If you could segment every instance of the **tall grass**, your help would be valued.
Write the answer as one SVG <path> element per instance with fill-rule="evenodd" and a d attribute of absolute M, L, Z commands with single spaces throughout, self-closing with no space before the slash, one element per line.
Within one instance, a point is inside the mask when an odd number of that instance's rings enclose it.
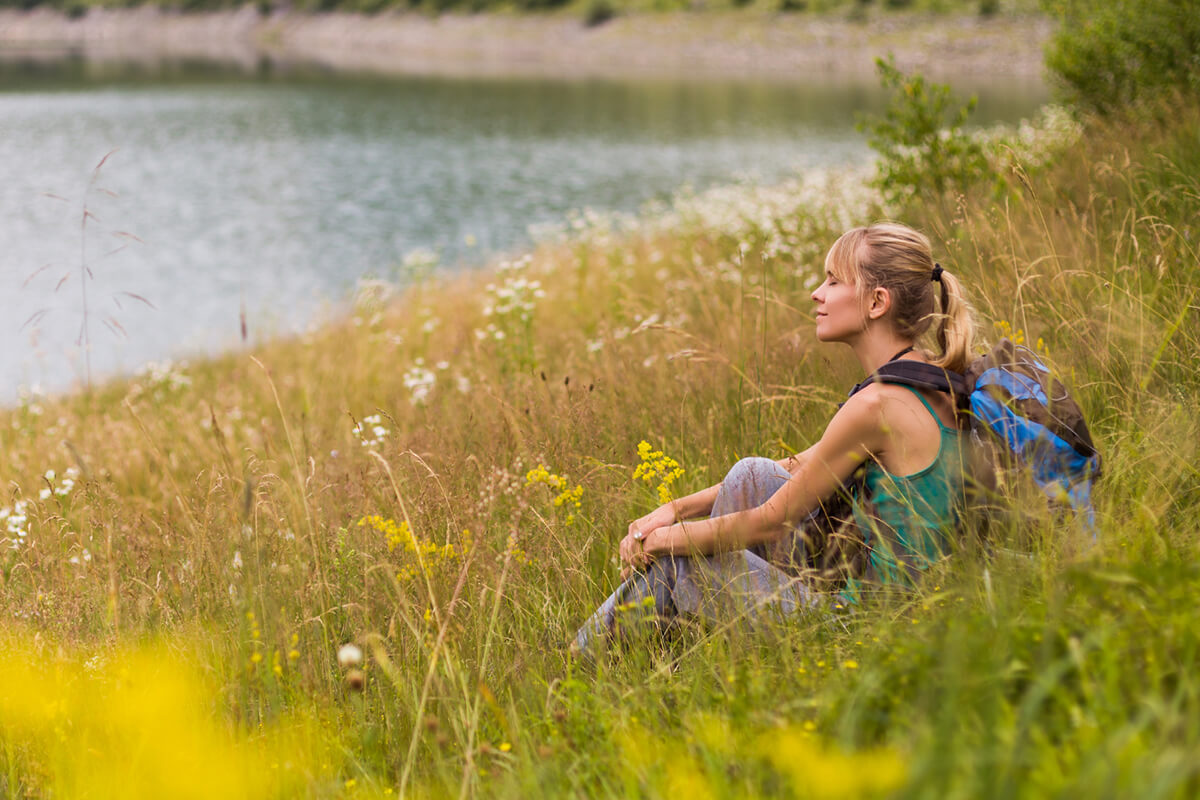
<path fill-rule="evenodd" d="M 808 308 L 824 250 L 845 227 L 878 214 L 848 185 L 706 197 L 682 204 L 667 221 L 626 230 L 599 220 L 501 270 L 430 280 L 393 299 L 366 293 L 351 318 L 301 337 L 61 398 L 30 398 L 0 419 L 8 509 L 0 600 L 10 644 L 0 671 L 0 783 L 8 797 L 61 795 L 91 780 L 146 794 L 171 793 L 170 784 L 133 781 L 147 762 L 88 744 L 140 731 L 158 744 L 174 735 L 159 719 L 176 714 L 195 734 L 179 741 L 217 763 L 212 772 L 178 767 L 190 783 L 216 788 L 233 779 L 258 795 L 567 796 L 1191 796 L 1200 788 L 1196 619 L 1197 449 L 1197 239 L 1200 112 L 1192 107 L 1169 124 L 1135 121 L 1099 123 L 1042 167 L 1018 158 L 1001 193 L 991 181 L 953 206 L 915 205 L 906 213 L 939 243 L 939 260 L 971 285 L 985 328 L 1001 323 L 1042 344 L 1080 394 L 1106 459 L 1096 545 L 1087 548 L 1045 520 L 962 548 L 915 593 L 872 596 L 855 613 L 816 614 L 749 631 L 735 619 L 716 629 L 686 628 L 667 646 L 650 639 L 586 670 L 568 660 L 564 643 L 616 581 L 615 543 L 629 521 L 657 501 L 653 489 L 632 479 L 642 439 L 676 457 L 686 472 L 672 487 L 679 494 L 715 482 L 740 455 L 785 455 L 817 437 L 855 374 L 840 351 L 815 343 Z M 367 653 L 361 676 L 336 663 L 337 646 L 353 640 Z M 297 766 L 287 781 L 263 776 L 275 763 Z"/>

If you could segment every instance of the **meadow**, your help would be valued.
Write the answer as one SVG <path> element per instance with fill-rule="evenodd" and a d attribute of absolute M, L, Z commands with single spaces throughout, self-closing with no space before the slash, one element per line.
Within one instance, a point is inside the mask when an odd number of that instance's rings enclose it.
<path fill-rule="evenodd" d="M 990 137 L 984 165 L 934 190 L 881 194 L 862 174 L 816 175 L 778 187 L 726 187 L 630 219 L 580 213 L 532 252 L 473 275 L 418 274 L 407 287 L 364 281 L 351 316 L 305 335 L 191 364 L 165 364 L 64 397 L 28 396 L 1 416 L 4 652 L 0 657 L 0 784 L 6 797 L 215 796 L 1184 797 L 1200 792 L 1200 681 L 1194 674 L 1200 631 L 1191 603 L 1199 590 L 1196 403 L 1200 402 L 1197 229 L 1200 213 L 1200 108 L 1180 95 L 1170 103 L 1103 118 L 1048 112 L 1034 125 Z M 1030 505 L 1022 519 L 963 534 L 962 545 L 913 592 L 874 592 L 853 611 L 826 611 L 750 630 L 736 618 L 717 628 L 686 627 L 667 644 L 649 635 L 591 665 L 572 660 L 565 643 L 617 580 L 616 544 L 629 522 L 660 500 L 713 484 L 742 455 L 786 456 L 814 440 L 857 375 L 842 350 L 815 342 L 809 308 L 827 247 L 847 226 L 896 215 L 930 234 L 939 260 L 970 286 L 985 339 L 1009 334 L 1039 349 L 1076 390 L 1105 459 L 1095 541 Z"/>

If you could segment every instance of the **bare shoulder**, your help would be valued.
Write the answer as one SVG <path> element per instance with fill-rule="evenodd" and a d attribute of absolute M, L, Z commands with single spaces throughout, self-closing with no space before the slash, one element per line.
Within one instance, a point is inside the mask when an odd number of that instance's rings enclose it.
<path fill-rule="evenodd" d="M 884 410 L 889 398 L 888 390 L 896 387 L 873 383 L 854 394 L 843 404 L 829 424 L 829 431 L 842 430 L 856 430 L 868 434 L 882 429 L 885 425 Z"/>
<path fill-rule="evenodd" d="M 954 407 L 949 395 L 936 391 L 924 391 L 897 384 L 880 383 L 871 384 L 859 394 L 872 392 L 875 411 L 886 426 L 890 426 L 899 421 L 897 417 L 906 418 L 914 415 L 922 419 L 928 419 L 926 404 L 921 402 L 922 397 L 942 422 L 948 425 L 954 424 L 955 414 Z"/>

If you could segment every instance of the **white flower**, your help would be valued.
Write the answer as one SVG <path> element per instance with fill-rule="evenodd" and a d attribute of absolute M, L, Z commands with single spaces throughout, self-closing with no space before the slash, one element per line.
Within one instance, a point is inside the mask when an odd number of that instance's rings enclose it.
<path fill-rule="evenodd" d="M 366 417 L 352 429 L 353 434 L 359 438 L 363 447 L 374 447 L 380 445 L 390 432 L 383 423 L 382 415 L 376 414 Z M 332 454 L 336 455 L 336 450 Z"/>
<path fill-rule="evenodd" d="M 363 653 L 360 647 L 352 643 L 348 643 L 341 646 L 337 653 L 338 664 L 343 668 L 360 666 L 363 660 Z"/>
<path fill-rule="evenodd" d="M 235 551 L 232 562 L 232 565 L 235 570 L 240 570 L 243 566 L 243 562 L 242 557 L 240 551 Z"/>
<path fill-rule="evenodd" d="M 428 397 L 436 383 L 436 374 L 424 366 L 424 359 L 417 359 L 414 365 L 403 375 L 403 383 L 411 392 L 410 402 L 414 405 L 421 405 L 427 402 Z"/>

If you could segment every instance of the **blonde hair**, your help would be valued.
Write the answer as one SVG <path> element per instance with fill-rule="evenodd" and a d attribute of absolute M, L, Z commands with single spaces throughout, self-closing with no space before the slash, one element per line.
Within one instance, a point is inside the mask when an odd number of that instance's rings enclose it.
<path fill-rule="evenodd" d="M 951 371 L 962 372 L 971 358 L 974 335 L 974 312 L 964 295 L 959 280 L 946 269 L 940 270 L 939 281 L 932 279 L 935 265 L 929 239 L 916 230 L 899 223 L 881 222 L 847 231 L 834 243 L 826 257 L 826 269 L 839 280 L 853 284 L 861 299 L 876 288 L 888 288 L 892 298 L 891 319 L 900 335 L 915 341 L 927 332 L 936 320 L 935 340 L 941 354 L 924 352 L 930 363 Z M 934 289 L 935 283 L 940 285 L 940 295 Z"/>

